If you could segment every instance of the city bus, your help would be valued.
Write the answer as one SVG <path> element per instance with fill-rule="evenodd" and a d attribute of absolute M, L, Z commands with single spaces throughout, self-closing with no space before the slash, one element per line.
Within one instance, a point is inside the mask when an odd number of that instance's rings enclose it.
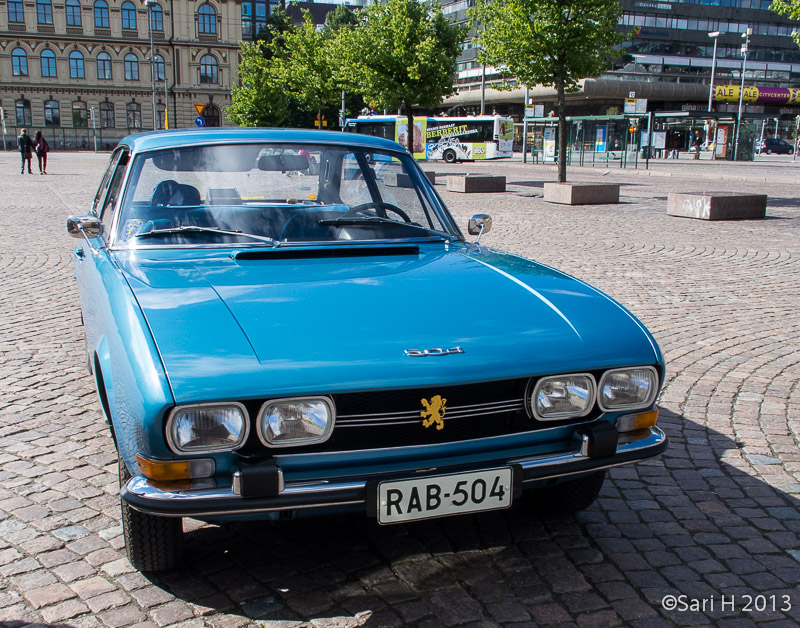
<path fill-rule="evenodd" d="M 467 160 L 491 159 L 511 157 L 514 128 L 514 119 L 497 115 L 485 116 L 443 117 L 420 116 L 414 118 L 414 138 L 413 155 L 417 160 L 440 159 L 448 163 Z M 396 115 L 370 115 L 346 120 L 344 131 L 361 133 L 390 139 L 406 145 L 407 129 L 407 117 Z"/>

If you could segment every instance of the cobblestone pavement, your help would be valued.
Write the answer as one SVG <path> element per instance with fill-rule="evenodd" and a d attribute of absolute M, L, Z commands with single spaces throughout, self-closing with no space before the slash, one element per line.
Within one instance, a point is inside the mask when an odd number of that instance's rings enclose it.
<path fill-rule="evenodd" d="M 52 153 L 49 176 L 19 176 L 16 153 L 0 154 L 0 608 L 0 625 L 5 628 L 39 624 L 76 627 L 348 627 L 353 626 L 588 627 L 745 626 L 794 627 L 800 625 L 800 312 L 800 163 L 777 159 L 753 164 L 657 163 L 648 171 L 570 168 L 570 179 L 624 182 L 620 205 L 567 208 L 542 202 L 541 182 L 555 179 L 554 167 L 515 161 L 433 166 L 437 171 L 506 173 L 508 194 L 456 195 L 439 188 L 462 225 L 472 212 L 489 211 L 495 228 L 483 242 L 538 259 L 597 285 L 631 308 L 655 334 L 668 359 L 668 380 L 659 401 L 672 446 L 662 458 L 613 471 L 597 503 L 576 517 L 541 519 L 521 509 L 385 528 L 359 516 L 266 524 L 244 523 L 218 528 L 190 522 L 184 568 L 149 580 L 133 570 L 123 555 L 114 452 L 83 362 L 79 307 L 72 275 L 71 242 L 64 230 L 65 216 L 88 208 L 107 155 Z M 668 191 L 766 191 L 770 197 L 767 220 L 713 223 L 665 216 Z"/>

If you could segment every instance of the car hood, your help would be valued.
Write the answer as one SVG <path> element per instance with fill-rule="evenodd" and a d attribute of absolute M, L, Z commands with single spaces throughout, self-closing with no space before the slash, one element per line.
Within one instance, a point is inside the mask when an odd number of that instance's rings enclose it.
<path fill-rule="evenodd" d="M 351 391 L 370 388 L 422 387 L 431 384 L 460 383 L 659 362 L 662 356 L 650 335 L 634 317 L 614 301 L 584 283 L 545 266 L 512 255 L 461 244 L 422 248 L 418 253 L 327 259 L 311 255 L 297 259 L 239 259 L 229 254 L 135 251 L 117 257 L 150 327 L 177 402 Z M 462 347 L 463 353 L 410 358 L 407 350 Z"/>

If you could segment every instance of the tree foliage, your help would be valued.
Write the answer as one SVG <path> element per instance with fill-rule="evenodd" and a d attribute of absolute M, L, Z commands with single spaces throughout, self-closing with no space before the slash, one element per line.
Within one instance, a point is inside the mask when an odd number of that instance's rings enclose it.
<path fill-rule="evenodd" d="M 778 14 L 793 20 L 800 20 L 800 0 L 773 0 L 770 6 L 770 9 Z M 795 28 L 792 32 L 792 37 L 795 43 L 800 46 L 800 33 Z"/>
<path fill-rule="evenodd" d="M 520 83 L 531 86 L 539 85 L 555 87 L 557 94 L 557 111 L 559 122 L 559 147 L 558 182 L 566 181 L 566 163 L 567 129 L 565 112 L 566 92 L 577 90 L 580 79 L 597 76 L 610 67 L 611 63 L 622 52 L 617 48 L 628 36 L 617 29 L 622 10 L 618 0 L 479 0 L 471 13 L 477 32 L 475 41 L 483 49 L 479 59 L 486 64 L 505 69 L 510 76 L 515 76 Z"/>
<path fill-rule="evenodd" d="M 455 61 L 459 53 L 465 29 L 449 22 L 438 6 L 432 7 L 417 0 L 388 0 L 384 3 L 374 3 L 362 11 L 358 25 L 352 30 L 340 30 L 338 44 L 343 63 L 342 81 L 358 88 L 367 101 L 388 109 L 403 108 L 408 118 L 408 149 L 413 152 L 414 107 L 430 108 L 439 104 L 444 97 L 454 92 Z"/>
<path fill-rule="evenodd" d="M 241 42 L 241 59 L 236 84 L 231 88 L 232 103 L 226 110 L 226 116 L 232 123 L 245 127 L 255 127 L 278 126 L 284 123 L 289 114 L 289 99 L 275 70 L 276 63 L 273 58 L 273 51 L 270 45 L 258 40 L 252 43 Z"/>

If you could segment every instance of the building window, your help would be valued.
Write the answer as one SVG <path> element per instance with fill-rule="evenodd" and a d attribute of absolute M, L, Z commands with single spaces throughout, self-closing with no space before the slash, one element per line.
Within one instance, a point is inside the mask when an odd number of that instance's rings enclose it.
<path fill-rule="evenodd" d="M 74 51 L 69 54 L 69 64 L 70 78 L 85 78 L 85 71 L 84 56 L 78 51 Z"/>
<path fill-rule="evenodd" d="M 213 7 L 207 4 L 205 4 L 198 9 L 199 33 L 202 34 L 212 35 L 216 34 L 216 13 Z"/>
<path fill-rule="evenodd" d="M 136 8 L 134 4 L 130 2 L 124 2 L 121 8 L 122 24 L 122 28 L 128 30 L 137 30 L 137 21 Z"/>
<path fill-rule="evenodd" d="M 165 61 L 162 55 L 155 55 L 153 59 L 153 65 L 154 79 L 157 81 L 164 81 L 166 77 L 165 66 Z"/>
<path fill-rule="evenodd" d="M 158 125 L 158 129 L 165 129 L 166 106 L 160 103 L 157 105 Z"/>
<path fill-rule="evenodd" d="M 124 58 L 124 70 L 125 80 L 132 81 L 139 81 L 139 67 L 138 58 L 133 53 L 129 53 Z"/>
<path fill-rule="evenodd" d="M 86 105 L 83 101 L 72 102 L 72 121 L 73 127 L 88 127 L 88 118 Z"/>
<path fill-rule="evenodd" d="M 24 24 L 24 8 L 22 0 L 8 0 L 8 19 L 9 23 L 20 23 Z"/>
<path fill-rule="evenodd" d="M 126 106 L 126 111 L 127 127 L 130 129 L 141 129 L 142 127 L 141 106 L 137 103 L 128 103 Z"/>
<path fill-rule="evenodd" d="M 52 127 L 56 127 L 60 126 L 60 106 L 58 102 L 59 101 L 49 100 L 44 102 L 44 108 L 45 126 Z"/>
<path fill-rule="evenodd" d="M 15 48 L 12 52 L 12 74 L 15 76 L 28 76 L 28 64 L 26 52 L 20 48 Z"/>
<path fill-rule="evenodd" d="M 67 26 L 78 27 L 82 26 L 81 7 L 79 0 L 67 0 L 66 5 L 66 20 Z"/>
<path fill-rule="evenodd" d="M 105 80 L 112 80 L 112 65 L 111 56 L 105 52 L 100 52 L 97 57 L 97 71 L 98 79 Z"/>
<path fill-rule="evenodd" d="M 109 8 L 107 2 L 104 0 L 97 0 L 94 5 L 94 22 L 95 28 L 110 28 L 109 13 Z"/>
<path fill-rule="evenodd" d="M 220 127 L 220 113 L 219 108 L 212 104 L 208 104 L 203 110 L 203 117 L 205 120 L 205 126 L 210 127 Z"/>
<path fill-rule="evenodd" d="M 269 3 L 267 0 L 243 0 L 241 9 L 243 38 L 247 40 L 252 40 L 256 38 L 260 30 L 266 27 L 266 23 Z"/>
<path fill-rule="evenodd" d="M 99 106 L 100 122 L 101 128 L 115 128 L 114 104 L 110 102 L 101 102 Z"/>
<path fill-rule="evenodd" d="M 56 59 L 54 52 L 48 48 L 42 51 L 40 59 L 41 61 L 41 77 L 50 77 L 52 78 L 57 76 Z"/>
<path fill-rule="evenodd" d="M 161 8 L 158 4 L 152 4 L 150 10 L 150 26 L 151 30 L 156 31 L 163 31 L 163 12 Z"/>
<path fill-rule="evenodd" d="M 200 61 L 200 84 L 218 84 L 218 67 L 217 60 L 211 55 L 204 55 Z"/>
<path fill-rule="evenodd" d="M 21 99 L 15 102 L 15 108 L 16 126 L 21 127 L 32 126 L 32 121 L 31 106 L 29 100 Z"/>
<path fill-rule="evenodd" d="M 37 5 L 37 23 L 44 25 L 53 25 L 53 20 L 52 5 L 51 0 L 37 0 L 36 7 Z"/>

